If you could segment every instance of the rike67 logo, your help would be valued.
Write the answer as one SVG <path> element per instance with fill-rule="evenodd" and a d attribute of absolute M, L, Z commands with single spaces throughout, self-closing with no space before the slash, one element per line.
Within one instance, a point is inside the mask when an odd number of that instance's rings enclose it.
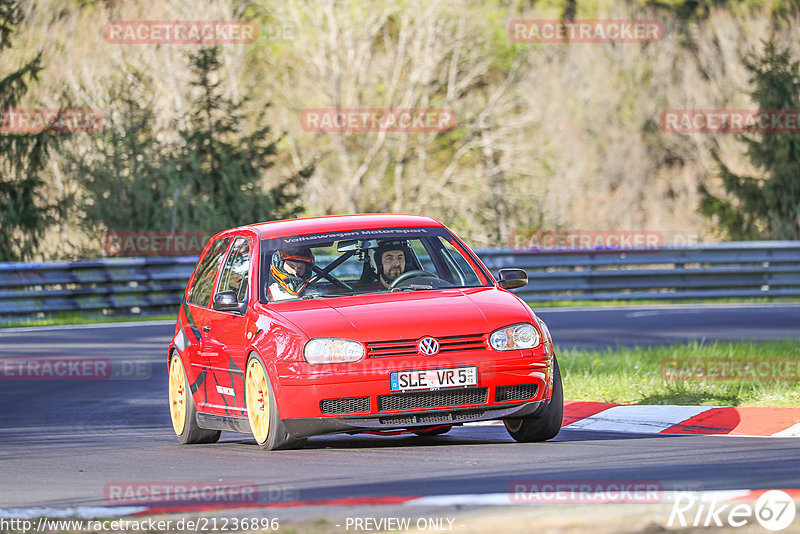
<path fill-rule="evenodd" d="M 756 522 L 769 531 L 780 531 L 788 527 L 794 520 L 796 513 L 796 506 L 791 496 L 782 490 L 771 490 L 763 493 L 754 504 L 742 502 L 721 502 L 727 491 L 716 494 L 712 492 L 696 493 L 689 492 L 677 494 L 667 525 L 669 527 L 705 526 L 720 527 L 727 526 L 738 528 Z"/>

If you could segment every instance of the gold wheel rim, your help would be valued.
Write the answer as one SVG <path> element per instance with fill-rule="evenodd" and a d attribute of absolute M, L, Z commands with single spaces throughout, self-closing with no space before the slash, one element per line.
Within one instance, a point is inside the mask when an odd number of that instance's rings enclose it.
<path fill-rule="evenodd" d="M 183 366 L 179 357 L 176 354 L 172 359 L 169 374 L 169 390 L 170 412 L 173 427 L 177 435 L 181 435 L 184 430 L 186 419 L 186 414 L 187 398 Z"/>
<path fill-rule="evenodd" d="M 253 435 L 260 445 L 266 441 L 269 430 L 270 405 L 265 373 L 261 364 L 257 359 L 253 358 L 248 364 L 246 376 L 246 396 L 248 413 L 248 417 Z"/>

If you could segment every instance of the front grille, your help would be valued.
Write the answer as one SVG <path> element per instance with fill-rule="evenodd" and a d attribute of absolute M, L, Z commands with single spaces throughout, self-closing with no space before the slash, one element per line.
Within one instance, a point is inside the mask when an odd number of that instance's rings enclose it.
<path fill-rule="evenodd" d="M 452 419 L 457 421 L 458 420 L 464 420 L 481 418 L 485 417 L 486 413 L 485 411 L 461 411 L 457 412 L 452 412 Z"/>
<path fill-rule="evenodd" d="M 406 356 L 417 355 L 417 340 L 398 340 L 394 341 L 371 342 L 367 344 L 367 357 Z M 487 349 L 482 335 L 476 334 L 474 335 L 466 335 L 442 337 L 436 338 L 440 345 L 439 353 L 462 352 L 481 350 Z"/>
<path fill-rule="evenodd" d="M 466 389 L 434 391 L 426 392 L 417 392 L 378 396 L 378 410 L 383 411 L 413 409 L 443 407 L 485 403 L 487 399 L 487 388 L 470 388 Z"/>
<path fill-rule="evenodd" d="M 440 412 L 428 414 L 416 415 L 403 415 L 379 418 L 380 423 L 386 425 L 421 424 L 422 423 L 443 423 L 457 421 L 479 419 L 485 417 L 486 412 L 482 410 L 465 410 L 467 411 L 449 412 Z"/>
<path fill-rule="evenodd" d="M 405 424 L 412 424 L 416 423 L 416 418 L 413 416 L 397 416 L 399 417 L 384 418 L 380 418 L 379 421 L 382 424 L 392 425 Z"/>
<path fill-rule="evenodd" d="M 370 409 L 369 404 L 369 397 L 359 397 L 355 398 L 324 399 L 320 403 L 320 407 L 323 414 L 361 413 L 368 413 Z"/>
<path fill-rule="evenodd" d="M 495 402 L 529 399 L 535 398 L 538 390 L 538 384 L 521 384 L 523 385 L 502 386 L 496 388 L 495 395 Z"/>
<path fill-rule="evenodd" d="M 437 413 L 433 414 L 427 414 L 415 416 L 418 423 L 434 423 L 452 420 L 452 415 L 449 413 Z"/>

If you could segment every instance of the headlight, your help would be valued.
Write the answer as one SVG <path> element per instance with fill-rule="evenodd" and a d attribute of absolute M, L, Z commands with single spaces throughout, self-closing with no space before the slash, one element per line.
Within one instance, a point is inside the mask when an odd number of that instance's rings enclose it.
<path fill-rule="evenodd" d="M 500 351 L 525 349 L 532 348 L 538 345 L 540 341 L 540 334 L 532 324 L 528 323 L 519 323 L 502 328 L 492 332 L 489 338 L 490 345 L 496 350 Z"/>
<path fill-rule="evenodd" d="M 333 338 L 313 338 L 305 345 L 304 356 L 307 362 L 311 364 L 322 364 L 345 363 L 359 361 L 364 355 L 364 349 L 362 344 L 358 342 L 350 340 Z"/>

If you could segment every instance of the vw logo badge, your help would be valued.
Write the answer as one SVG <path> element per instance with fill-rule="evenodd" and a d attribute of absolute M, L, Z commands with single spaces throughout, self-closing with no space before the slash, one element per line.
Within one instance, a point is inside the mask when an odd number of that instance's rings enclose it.
<path fill-rule="evenodd" d="M 435 338 L 431 337 L 424 337 L 419 340 L 417 344 L 417 348 L 419 353 L 424 355 L 433 356 L 439 352 L 439 342 Z"/>

